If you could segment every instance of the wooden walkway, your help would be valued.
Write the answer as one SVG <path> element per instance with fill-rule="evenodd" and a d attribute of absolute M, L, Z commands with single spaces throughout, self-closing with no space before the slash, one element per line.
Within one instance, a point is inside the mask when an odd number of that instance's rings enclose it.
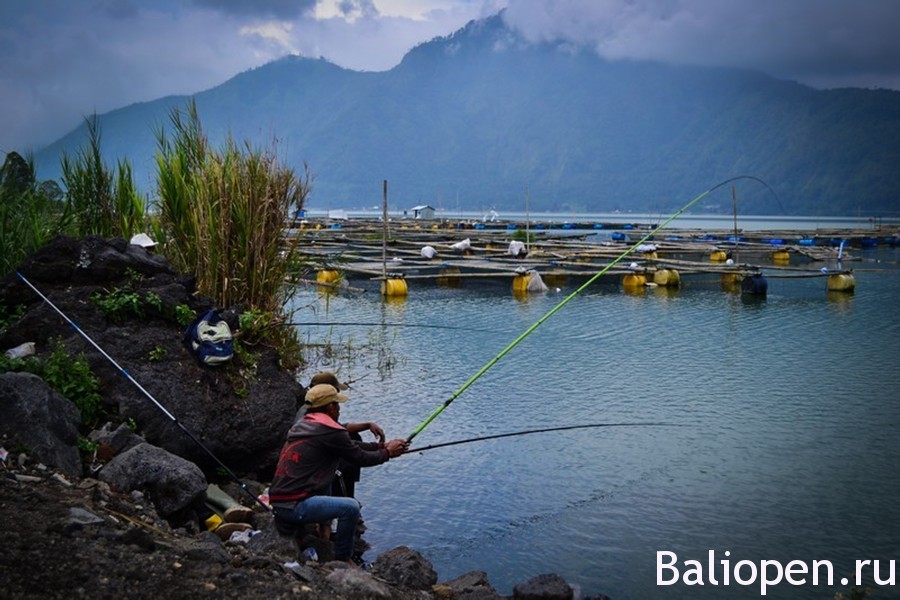
<path fill-rule="evenodd" d="M 321 268 L 338 270 L 351 279 L 379 281 L 388 278 L 444 282 L 468 279 L 511 279 L 533 269 L 546 279 L 589 278 L 619 259 L 603 276 L 617 278 L 636 273 L 646 274 L 652 282 L 653 274 L 662 269 L 676 269 L 681 277 L 702 274 L 745 276 L 765 270 L 767 277 L 825 277 L 850 270 L 846 266 L 858 260 L 858 253 L 870 239 L 876 244 L 896 244 L 900 234 L 897 227 L 874 231 L 840 230 L 818 231 L 811 237 L 810 232 L 788 231 L 729 232 L 725 231 L 667 230 L 660 232 L 623 258 L 622 254 L 650 232 L 650 228 L 611 232 L 613 239 L 589 240 L 597 231 L 531 230 L 528 256 L 516 258 L 509 253 L 510 242 L 517 238 L 524 242 L 525 229 L 463 229 L 444 222 L 401 221 L 389 223 L 387 245 L 383 244 L 384 229 L 381 221 L 361 220 L 308 222 L 291 230 L 288 235 L 302 237 L 301 251 L 309 262 Z M 433 259 L 425 258 L 422 251 L 428 245 L 437 252 Z M 467 246 L 464 250 L 453 246 L 465 240 Z M 831 244 L 844 240 L 843 248 Z"/>

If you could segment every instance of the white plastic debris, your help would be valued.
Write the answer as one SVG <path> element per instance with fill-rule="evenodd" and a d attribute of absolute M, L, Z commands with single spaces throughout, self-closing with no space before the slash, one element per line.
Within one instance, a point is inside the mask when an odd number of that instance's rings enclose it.
<path fill-rule="evenodd" d="M 130 244 L 140 246 L 145 248 L 149 248 L 153 247 L 158 244 L 153 240 L 145 233 L 139 233 L 131 237 Z"/>
<path fill-rule="evenodd" d="M 434 258 L 437 254 L 436 250 L 433 246 L 425 245 L 421 250 L 421 256 L 425 258 L 430 259 Z"/>
<path fill-rule="evenodd" d="M 657 250 L 657 246 L 652 244 L 640 244 L 634 249 L 638 252 L 652 252 Z"/>
<path fill-rule="evenodd" d="M 23 358 L 34 355 L 36 350 L 34 342 L 27 342 L 8 350 L 5 352 L 5 356 L 12 358 Z"/>
<path fill-rule="evenodd" d="M 528 273 L 530 277 L 526 289 L 528 293 L 543 293 L 548 291 L 548 288 L 543 281 L 539 273 L 535 270 L 530 270 Z"/>
<path fill-rule="evenodd" d="M 471 249 L 471 242 L 469 238 L 467 238 L 451 245 L 451 248 L 458 251 L 463 251 Z"/>
<path fill-rule="evenodd" d="M 515 257 L 526 254 L 525 244 L 520 241 L 514 240 L 510 242 L 508 250 L 508 254 Z"/>

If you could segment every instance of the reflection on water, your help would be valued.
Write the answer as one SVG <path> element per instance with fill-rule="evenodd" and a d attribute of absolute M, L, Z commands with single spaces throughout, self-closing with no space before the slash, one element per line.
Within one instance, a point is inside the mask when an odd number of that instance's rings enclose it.
<path fill-rule="evenodd" d="M 877 250 L 888 271 L 856 270 L 856 294 L 826 292 L 822 279 L 773 279 L 764 300 L 722 290 L 719 277 L 684 281 L 678 289 L 656 288 L 631 295 L 615 284 L 594 285 L 569 303 L 478 379 L 415 439 L 423 445 L 528 429 L 598 422 L 670 422 L 680 427 L 603 428 L 505 438 L 415 453 L 364 472 L 358 490 L 373 550 L 368 557 L 403 544 L 424 552 L 444 580 L 472 570 L 485 570 L 500 593 L 509 594 L 514 584 L 541 573 L 556 572 L 588 594 L 605 593 L 615 598 L 682 597 L 759 597 L 758 587 L 656 588 L 656 550 L 671 550 L 682 559 L 704 559 L 710 549 L 748 560 L 831 559 L 837 574 L 851 573 L 855 559 L 895 559 L 900 536 L 898 424 L 900 420 L 900 372 L 895 348 L 900 330 L 896 309 L 900 286 L 897 250 Z M 294 320 L 422 324 L 431 327 L 353 326 L 302 330 L 305 339 L 341 336 L 342 343 L 360 344 L 370 339 L 384 348 L 378 359 L 336 359 L 331 366 L 344 378 L 357 380 L 343 413 L 348 420 L 375 420 L 393 437 L 405 437 L 514 339 L 576 288 L 572 281 L 546 294 L 518 300 L 508 287 L 475 286 L 466 281 L 456 288 L 412 284 L 405 302 L 384 302 L 375 294 L 338 295 Z M 767 598 L 830 598 L 845 585 L 774 586 Z M 315 292 L 302 290 L 296 306 L 319 301 Z M 380 368 L 389 354 L 392 368 Z"/>

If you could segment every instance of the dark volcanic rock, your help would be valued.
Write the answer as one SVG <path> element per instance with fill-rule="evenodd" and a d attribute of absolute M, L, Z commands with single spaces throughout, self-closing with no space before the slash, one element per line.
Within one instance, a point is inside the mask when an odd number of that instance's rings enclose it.
<path fill-rule="evenodd" d="M 206 478 L 196 465 L 164 450 L 146 443 L 142 443 L 113 458 L 100 472 L 99 479 L 125 492 L 147 490 L 157 509 L 161 515 L 166 516 L 185 509 L 204 496 L 207 486 Z"/>
<path fill-rule="evenodd" d="M 23 447 L 37 459 L 70 475 L 81 476 L 81 460 L 76 445 L 80 412 L 73 403 L 50 388 L 42 379 L 28 373 L 0 373 L 0 412 L 4 416 L 0 420 L 0 435 Z"/>
<path fill-rule="evenodd" d="M 407 547 L 401 546 L 379 555 L 373 565 L 374 572 L 386 580 L 393 584 L 414 589 L 427 590 L 437 582 L 437 576 L 430 562 L 418 552 Z"/>
<path fill-rule="evenodd" d="M 211 307 L 210 300 L 195 296 L 194 278 L 177 275 L 163 258 L 119 239 L 106 240 L 95 236 L 76 241 L 61 236 L 24 261 L 18 270 L 146 390 L 146 394 L 72 328 L 69 324 L 13 273 L 0 280 L 0 302 L 9 307 L 26 305 L 25 315 L 0 336 L 0 350 L 35 341 L 39 357 L 51 349 L 51 339 L 60 338 L 71 353 L 84 353 L 102 383 L 101 395 L 111 415 L 118 413 L 119 420 L 133 419 L 139 433 L 151 443 L 194 462 L 207 471 L 219 466 L 191 437 L 188 432 L 233 470 L 259 474 L 260 480 L 270 478 L 283 437 L 292 422 L 300 386 L 279 366 L 279 357 L 271 348 L 255 348 L 258 354 L 254 373 L 238 359 L 219 367 L 201 366 L 182 342 L 183 330 L 175 321 L 175 307 L 185 304 L 196 313 Z M 161 311 L 148 306 L 143 317 L 128 315 L 115 322 L 107 318 L 90 298 L 96 292 L 104 293 L 124 286 L 143 296 L 153 292 L 163 301 Z"/>

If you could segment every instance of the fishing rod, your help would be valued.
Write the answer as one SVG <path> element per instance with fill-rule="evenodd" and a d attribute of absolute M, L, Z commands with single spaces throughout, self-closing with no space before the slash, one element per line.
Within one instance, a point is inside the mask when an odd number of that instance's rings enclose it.
<path fill-rule="evenodd" d="M 216 456 L 197 438 L 168 410 L 118 363 L 46 296 L 23 275 L 17 271 L 16 275 L 41 298 L 99 352 L 125 377 L 133 384 L 183 432 L 233 479 L 242 490 L 268 511 L 273 510 L 261 500 L 239 479 L 235 473 Z"/>
<path fill-rule="evenodd" d="M 665 423 L 637 423 L 600 423 L 565 426 L 546 428 L 504 433 L 435 444 L 417 448 L 411 448 L 406 452 L 421 452 L 438 448 L 494 439 L 527 435 L 539 433 L 563 431 L 590 428 L 615 427 L 653 427 L 657 426 L 678 427 L 684 425 Z"/>
<path fill-rule="evenodd" d="M 439 406 L 407 437 L 409 443 L 435 419 L 457 398 L 501 359 L 548 319 L 561 309 L 596 280 L 641 245 L 699 201 L 714 191 L 732 182 L 745 179 L 756 181 L 766 187 L 777 199 L 777 195 L 768 184 L 759 178 L 751 175 L 739 175 L 719 182 L 693 199 L 623 252 L 611 262 L 565 298 L 516 338 L 472 376 L 443 403 Z"/>

